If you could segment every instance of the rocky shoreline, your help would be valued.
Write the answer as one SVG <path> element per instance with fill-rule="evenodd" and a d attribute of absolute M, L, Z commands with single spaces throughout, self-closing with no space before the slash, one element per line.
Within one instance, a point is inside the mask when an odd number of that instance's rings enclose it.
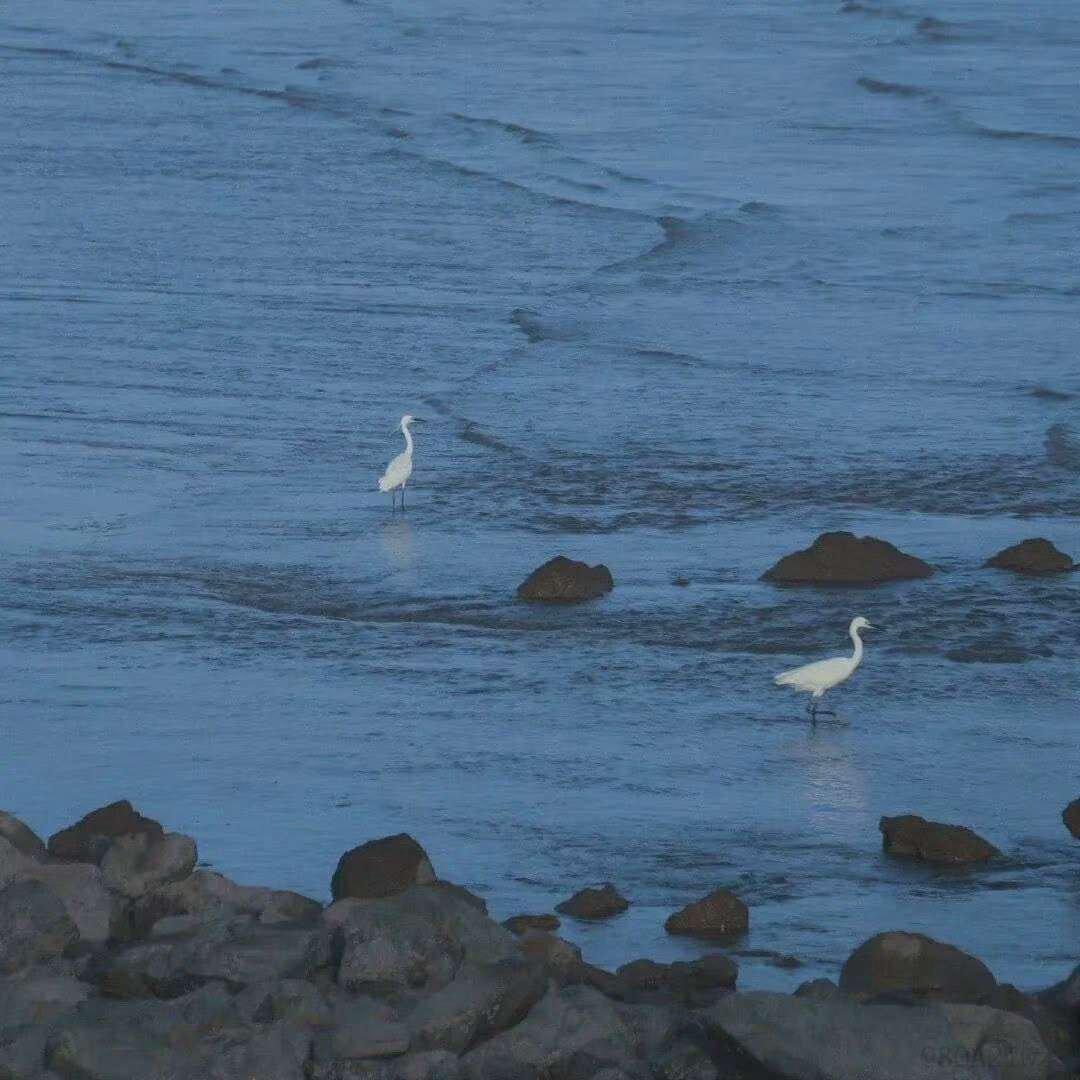
<path fill-rule="evenodd" d="M 791 995 L 737 990 L 738 964 L 720 951 L 691 962 L 664 964 L 641 958 L 610 973 L 586 963 L 577 947 L 555 935 L 559 920 L 550 913 L 493 921 L 482 899 L 438 877 L 422 846 L 406 835 L 371 840 L 344 854 L 332 876 L 331 905 L 280 889 L 241 885 L 197 865 L 197 845 L 118 801 L 42 842 L 24 822 L 0 812 L 0 1080 L 525 1080 L 954 1080 L 959 1077 L 1034 1080 L 1075 1076 L 1080 1059 L 1080 967 L 1063 982 L 1032 996 L 998 981 L 980 960 L 942 942 L 900 930 L 879 934 L 855 948 L 834 981 L 814 979 Z M 718 938 L 744 930 L 748 913 L 736 896 L 717 889 L 673 917 L 672 931 Z M 882 821 L 886 843 L 941 849 L 941 825 L 910 816 Z M 558 908 L 572 917 L 603 918 L 625 909 L 625 899 L 608 886 L 585 889 Z"/>

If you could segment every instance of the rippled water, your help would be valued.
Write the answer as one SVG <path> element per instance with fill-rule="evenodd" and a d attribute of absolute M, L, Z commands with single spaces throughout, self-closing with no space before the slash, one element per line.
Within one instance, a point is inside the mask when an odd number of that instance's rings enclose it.
<path fill-rule="evenodd" d="M 235 877 L 324 895 L 337 854 L 363 838 L 408 829 L 427 846 L 440 873 L 484 893 L 496 915 L 547 908 L 583 884 L 613 879 L 634 902 L 628 914 L 601 926 L 564 926 L 596 963 L 693 955 L 705 946 L 664 936 L 665 914 L 716 885 L 735 886 L 753 908 L 744 949 L 797 955 L 798 971 L 743 955 L 744 985 L 783 987 L 836 968 L 857 941 L 883 928 L 920 929 L 979 953 L 1000 977 L 1029 987 L 1054 980 L 1078 958 L 1080 858 L 1058 815 L 1078 790 L 1079 579 L 1024 581 L 978 567 L 1000 546 L 1039 534 L 1080 556 L 1080 373 L 1077 362 L 1080 133 L 1074 84 L 1080 13 L 1066 0 L 884 4 L 773 0 L 395 4 L 8 0 L 0 11 L 0 576 L 1 801 L 46 832 L 117 796 L 199 839 L 202 858 Z M 941 568 L 932 580 L 853 592 L 772 588 L 757 578 L 774 560 L 828 527 L 882 535 Z M 971 873 L 939 873 L 882 857 L 877 817 L 907 811 L 971 825 L 1007 852 L 999 866 Z M 841 717 L 808 730 L 799 701 L 772 687 L 771 673 L 845 647 L 844 627 L 856 612 L 885 624 L 856 680 L 834 697 Z M 536 564 L 558 552 L 610 565 L 617 589 L 597 604 L 549 611 L 515 603 L 512 590 Z M 405 410 L 425 416 L 407 514 L 393 516 L 373 482 L 401 442 L 393 427 Z"/>

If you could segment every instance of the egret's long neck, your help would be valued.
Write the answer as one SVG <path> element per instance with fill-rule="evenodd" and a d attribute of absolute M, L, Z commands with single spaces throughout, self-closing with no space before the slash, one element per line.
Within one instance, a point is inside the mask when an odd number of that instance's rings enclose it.
<path fill-rule="evenodd" d="M 854 644 L 854 650 L 852 658 L 852 663 L 853 669 L 859 665 L 863 657 L 863 643 L 857 628 L 851 628 L 850 635 Z"/>
<path fill-rule="evenodd" d="M 411 456 L 413 452 L 413 440 L 408 424 L 402 423 L 401 428 L 406 444 L 406 453 Z"/>

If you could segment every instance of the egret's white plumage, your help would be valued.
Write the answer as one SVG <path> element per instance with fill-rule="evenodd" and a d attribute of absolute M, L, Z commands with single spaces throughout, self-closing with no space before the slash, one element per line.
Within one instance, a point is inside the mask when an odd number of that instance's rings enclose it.
<path fill-rule="evenodd" d="M 409 414 L 405 414 L 401 419 L 400 428 L 405 439 L 406 449 L 390 461 L 383 476 L 378 480 L 378 489 L 383 492 L 391 492 L 393 501 L 395 497 L 394 493 L 400 489 L 402 496 L 402 504 L 404 508 L 404 498 L 405 486 L 411 475 L 413 468 L 413 454 L 414 446 L 410 425 L 421 420 Z"/>
<path fill-rule="evenodd" d="M 812 694 L 808 708 L 812 717 L 816 715 L 818 702 L 825 692 L 850 678 L 861 663 L 863 656 L 863 643 L 859 635 L 860 630 L 873 628 L 866 618 L 858 615 L 850 624 L 849 633 L 854 645 L 853 655 L 832 658 L 812 663 L 778 674 L 774 680 L 777 686 L 787 686 Z"/>

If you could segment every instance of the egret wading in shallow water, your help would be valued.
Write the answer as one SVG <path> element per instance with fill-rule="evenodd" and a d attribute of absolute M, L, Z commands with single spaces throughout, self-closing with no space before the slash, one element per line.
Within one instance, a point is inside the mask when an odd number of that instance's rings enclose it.
<path fill-rule="evenodd" d="M 410 429 L 411 424 L 425 421 L 410 414 L 406 414 L 401 418 L 400 429 L 405 439 L 406 449 L 390 461 L 383 476 L 378 480 L 378 489 L 383 492 L 390 492 L 392 496 L 392 510 L 395 506 L 396 490 L 401 490 L 401 508 L 404 509 L 405 501 L 405 486 L 412 473 L 414 444 Z"/>
<path fill-rule="evenodd" d="M 807 707 L 812 720 L 816 720 L 819 701 L 827 691 L 850 678 L 861 663 L 863 656 L 863 643 L 859 635 L 861 630 L 874 628 L 865 617 L 859 616 L 852 620 L 848 631 L 855 647 L 851 657 L 836 657 L 816 662 L 778 674 L 774 680 L 777 686 L 791 686 L 797 690 L 810 693 L 811 697 Z"/>

